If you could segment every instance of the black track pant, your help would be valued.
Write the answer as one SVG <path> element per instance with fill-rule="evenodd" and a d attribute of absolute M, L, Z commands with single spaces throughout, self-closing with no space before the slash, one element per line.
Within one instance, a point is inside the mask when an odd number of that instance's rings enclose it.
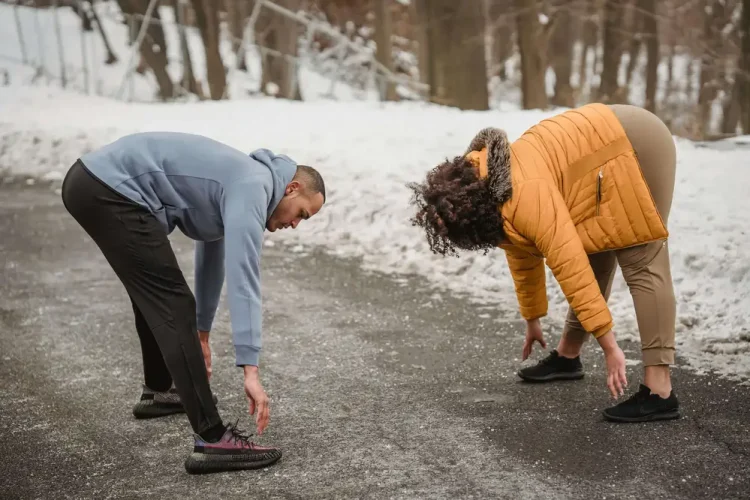
<path fill-rule="evenodd" d="M 142 348 L 145 384 L 155 391 L 167 391 L 173 380 L 194 431 L 199 434 L 217 430 L 223 424 L 213 401 L 197 332 L 195 299 L 180 269 L 165 230 L 154 216 L 145 208 L 121 195 L 93 176 L 79 160 L 68 171 L 62 187 L 62 199 L 68 211 L 96 243 L 129 294 L 135 315 L 135 321 Z"/>

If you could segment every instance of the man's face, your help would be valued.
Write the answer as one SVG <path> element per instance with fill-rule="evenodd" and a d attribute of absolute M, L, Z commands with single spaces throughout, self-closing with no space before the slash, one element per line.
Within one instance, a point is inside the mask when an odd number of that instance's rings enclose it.
<path fill-rule="evenodd" d="M 322 193 L 308 194 L 299 181 L 294 180 L 285 188 L 285 194 L 267 222 L 266 227 L 269 231 L 274 232 L 280 229 L 291 228 L 295 229 L 301 221 L 308 219 L 314 215 L 322 208 L 323 202 L 323 197 Z"/>

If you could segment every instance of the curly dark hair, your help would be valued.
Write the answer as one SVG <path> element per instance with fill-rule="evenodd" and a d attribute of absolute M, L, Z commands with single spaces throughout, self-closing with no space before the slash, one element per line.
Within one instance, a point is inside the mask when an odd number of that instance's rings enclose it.
<path fill-rule="evenodd" d="M 413 191 L 412 204 L 417 206 L 417 214 L 411 219 L 412 225 L 422 227 L 425 231 L 430 248 L 434 254 L 458 256 L 457 249 L 472 251 L 483 250 L 485 254 L 500 243 L 504 236 L 502 220 L 497 201 L 491 193 L 487 179 L 480 179 L 477 175 L 472 163 L 463 156 L 457 156 L 452 161 L 448 159 L 429 172 L 424 183 L 410 183 L 406 186 Z"/>

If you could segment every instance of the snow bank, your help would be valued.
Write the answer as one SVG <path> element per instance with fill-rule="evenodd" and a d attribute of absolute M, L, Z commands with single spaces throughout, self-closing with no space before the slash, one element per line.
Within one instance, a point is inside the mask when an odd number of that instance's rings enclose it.
<path fill-rule="evenodd" d="M 395 273 L 413 273 L 427 277 L 439 289 L 471 295 L 483 307 L 491 307 L 507 320 L 518 320 L 517 304 L 503 252 L 498 250 L 487 256 L 466 254 L 460 258 L 444 258 L 431 255 L 423 235 L 408 223 L 413 212 L 405 183 L 422 179 L 427 170 L 445 158 L 461 153 L 479 128 L 490 125 L 504 128 L 512 139 L 552 111 L 466 112 L 417 103 L 390 104 L 317 102 L 303 103 L 261 98 L 242 101 L 183 104 L 127 105 L 100 98 L 88 98 L 56 89 L 0 88 L 0 167 L 15 175 L 58 176 L 82 153 L 132 131 L 171 130 L 204 134 L 246 151 L 264 146 L 290 155 L 299 162 L 318 166 L 327 181 L 329 201 L 320 214 L 296 230 L 269 235 L 268 240 L 323 247 L 335 255 L 361 257 L 364 267 Z M 750 197 L 746 196 L 750 178 L 747 149 L 715 150 L 678 139 L 678 178 L 670 222 L 671 238 L 670 248 L 678 306 L 678 351 L 695 370 L 713 370 L 730 377 L 750 377 L 750 245 Z M 619 336 L 638 338 L 631 299 L 619 271 L 610 300 Z M 548 329 L 560 329 L 567 305 L 555 281 L 548 273 L 550 316 L 544 321 Z"/>

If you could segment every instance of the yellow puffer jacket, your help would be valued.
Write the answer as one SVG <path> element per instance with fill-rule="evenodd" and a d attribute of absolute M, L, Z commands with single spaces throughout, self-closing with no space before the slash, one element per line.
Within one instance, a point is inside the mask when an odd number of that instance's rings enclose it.
<path fill-rule="evenodd" d="M 489 176 L 491 186 L 499 202 L 506 238 L 499 246 L 505 250 L 523 317 L 532 320 L 546 315 L 548 307 L 545 283 L 545 259 L 583 327 L 597 337 L 612 329 L 612 318 L 589 263 L 587 254 L 628 247 L 667 238 L 668 232 L 659 214 L 641 171 L 636 154 L 618 119 L 606 105 L 590 104 L 542 121 L 528 130 L 510 146 L 503 131 L 485 128 L 472 142 L 467 154 L 482 176 Z"/>

